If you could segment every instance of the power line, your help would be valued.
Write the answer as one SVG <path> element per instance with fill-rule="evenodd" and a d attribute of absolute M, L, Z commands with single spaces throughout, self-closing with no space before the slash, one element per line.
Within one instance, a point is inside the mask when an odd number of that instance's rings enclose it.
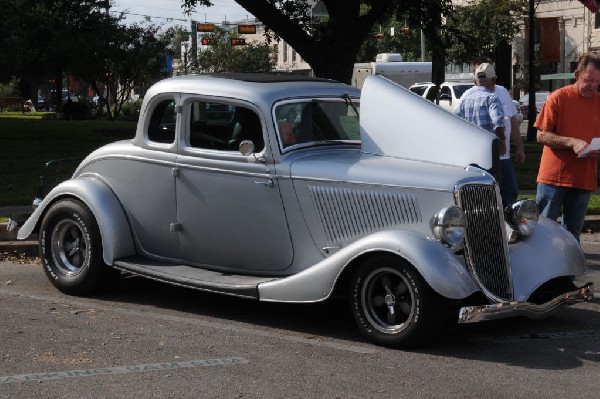
<path fill-rule="evenodd" d="M 188 22 L 191 19 L 184 19 L 172 17 L 164 17 L 147 15 L 143 14 L 139 14 L 126 11 L 121 11 L 123 12 L 118 12 L 128 15 L 137 16 L 149 18 L 160 19 L 171 20 Z"/>

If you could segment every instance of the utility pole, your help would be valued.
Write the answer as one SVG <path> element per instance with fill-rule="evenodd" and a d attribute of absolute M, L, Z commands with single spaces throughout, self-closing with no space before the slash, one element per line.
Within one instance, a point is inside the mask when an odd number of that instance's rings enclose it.
<path fill-rule="evenodd" d="M 529 94 L 528 117 L 527 142 L 536 141 L 536 130 L 534 127 L 535 120 L 537 116 L 537 111 L 535 90 L 535 70 L 534 66 L 535 62 L 535 53 L 534 49 L 535 43 L 534 39 L 535 27 L 535 0 L 529 0 L 528 31 L 528 90 Z"/>

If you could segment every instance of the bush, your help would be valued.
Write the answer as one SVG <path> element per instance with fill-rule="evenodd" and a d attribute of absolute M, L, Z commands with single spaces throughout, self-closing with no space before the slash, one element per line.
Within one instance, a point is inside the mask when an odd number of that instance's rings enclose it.
<path fill-rule="evenodd" d="M 84 120 L 89 119 L 90 114 L 90 110 L 87 101 L 82 101 L 77 102 L 69 101 L 62 103 L 59 107 L 58 112 L 64 115 L 64 119 L 69 120 Z"/>
<path fill-rule="evenodd" d="M 139 99 L 134 101 L 128 101 L 124 104 L 120 115 L 117 119 L 124 121 L 137 121 L 139 118 L 142 101 L 143 100 Z"/>

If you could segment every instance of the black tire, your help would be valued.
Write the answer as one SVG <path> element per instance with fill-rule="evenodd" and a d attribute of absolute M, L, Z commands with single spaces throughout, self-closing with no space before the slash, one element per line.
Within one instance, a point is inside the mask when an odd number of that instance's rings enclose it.
<path fill-rule="evenodd" d="M 350 302 L 353 315 L 360 331 L 367 338 L 382 346 L 400 348 L 412 348 L 418 346 L 440 329 L 444 321 L 440 314 L 441 308 L 441 299 L 429 286 L 415 269 L 407 262 L 395 256 L 383 254 L 369 258 L 358 267 L 352 279 Z"/>
<path fill-rule="evenodd" d="M 44 217 L 40 228 L 39 241 L 41 260 L 46 274 L 55 287 L 66 294 L 75 295 L 88 295 L 98 292 L 117 277 L 120 272 L 105 264 L 102 257 L 102 243 L 98 225 L 91 211 L 80 201 L 68 199 L 53 204 Z"/>

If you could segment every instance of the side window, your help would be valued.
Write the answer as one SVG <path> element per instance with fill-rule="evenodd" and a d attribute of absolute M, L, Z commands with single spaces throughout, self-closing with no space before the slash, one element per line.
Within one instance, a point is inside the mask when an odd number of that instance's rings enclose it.
<path fill-rule="evenodd" d="M 428 100 L 434 102 L 437 100 L 437 94 L 439 90 L 438 88 L 439 87 L 434 85 L 430 87 L 427 93 L 426 98 Z"/>
<path fill-rule="evenodd" d="M 176 113 L 175 110 L 175 101 L 171 99 L 169 100 L 164 100 L 157 104 L 152 113 L 148 129 L 148 140 L 161 143 L 173 143 L 175 139 Z"/>
<path fill-rule="evenodd" d="M 450 88 L 447 86 L 442 86 L 440 90 L 440 98 L 446 99 L 451 99 L 452 97 Z"/>
<path fill-rule="evenodd" d="M 423 96 L 427 87 L 428 86 L 418 86 L 410 88 L 410 92 L 411 91 L 419 95 L 419 96 Z"/>
<path fill-rule="evenodd" d="M 189 106 L 190 123 L 189 128 L 189 147 L 228 151 L 237 151 L 242 140 L 250 140 L 254 143 L 256 153 L 264 150 L 264 141 L 261 123 L 257 114 L 249 108 L 219 103 L 194 101 Z"/>

